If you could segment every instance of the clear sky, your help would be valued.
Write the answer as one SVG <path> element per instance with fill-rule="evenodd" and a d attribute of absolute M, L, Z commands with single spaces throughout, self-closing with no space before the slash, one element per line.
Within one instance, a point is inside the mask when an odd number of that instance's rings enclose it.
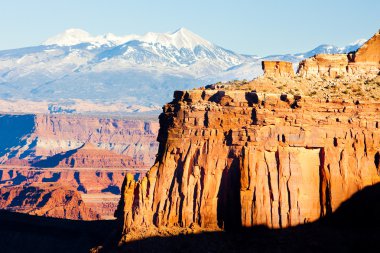
<path fill-rule="evenodd" d="M 39 44 L 48 38 L 69 28 L 81 28 L 95 35 L 111 32 L 117 35 L 136 34 L 143 34 L 149 31 L 158 32 L 171 32 L 183 26 L 216 44 L 239 53 L 265 55 L 270 54 L 304 52 L 324 43 L 343 46 L 361 38 L 369 38 L 380 29 L 380 0 L 314 0 L 310 1 L 306 0 L 283 1 L 279 0 L 235 0 L 231 1 L 215 0 L 140 0 L 136 1 L 122 0 L 11 0 L 0 0 L 1 5 L 0 26 L 0 49 L 7 49 L 35 45 Z"/>

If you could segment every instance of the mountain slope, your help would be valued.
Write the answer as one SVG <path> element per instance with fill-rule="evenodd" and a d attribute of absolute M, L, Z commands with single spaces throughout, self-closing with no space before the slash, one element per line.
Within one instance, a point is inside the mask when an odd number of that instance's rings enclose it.
<path fill-rule="evenodd" d="M 324 52 L 345 52 L 354 50 L 361 45 L 362 41 L 343 48 L 327 45 L 320 46 L 308 52 L 291 55 L 275 55 L 261 58 L 257 56 L 244 55 L 225 49 L 210 42 L 183 27 L 172 33 L 148 33 L 144 35 L 129 35 L 120 37 L 112 34 L 93 36 L 87 32 L 79 29 L 69 29 L 45 41 L 42 45 L 26 48 L 0 51 L 0 98 L 10 100 L 27 99 L 27 100 L 45 102 L 39 107 L 48 109 L 46 105 L 54 101 L 54 106 L 65 110 L 70 103 L 70 110 L 83 111 L 82 104 L 91 103 L 96 106 L 86 110 L 99 111 L 108 110 L 133 112 L 155 110 L 161 105 L 171 99 L 172 91 L 176 89 L 188 89 L 214 82 L 235 79 L 251 79 L 261 74 L 261 59 L 276 59 L 287 60 L 295 63 L 313 54 Z M 121 104 L 126 106 L 116 106 L 113 110 L 106 107 L 115 103 Z M 12 106 L 5 107 L 0 105 L 0 110 L 6 110 Z M 133 107 L 138 109 L 125 109 Z"/>

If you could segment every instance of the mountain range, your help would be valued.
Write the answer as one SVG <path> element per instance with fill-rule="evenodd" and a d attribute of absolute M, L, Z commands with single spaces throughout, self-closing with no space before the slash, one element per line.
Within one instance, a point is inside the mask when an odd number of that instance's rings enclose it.
<path fill-rule="evenodd" d="M 294 63 L 318 53 L 346 53 L 355 50 L 364 43 L 364 38 L 344 47 L 329 45 L 321 45 L 310 51 L 296 54 L 261 56 L 239 54 L 214 44 L 185 28 L 181 28 L 171 33 L 148 33 L 144 35 L 129 35 L 120 37 L 112 34 L 93 36 L 87 32 L 79 29 L 69 29 L 49 39 L 37 46 L 0 51 L 0 111 L 49 112 L 141 112 L 158 110 L 162 104 L 171 100 L 172 92 L 178 89 L 183 90 L 201 86 L 216 82 L 237 79 L 251 79 L 261 74 L 261 60 L 266 59 L 288 60 Z M 26 102 L 29 106 L 25 107 Z"/>

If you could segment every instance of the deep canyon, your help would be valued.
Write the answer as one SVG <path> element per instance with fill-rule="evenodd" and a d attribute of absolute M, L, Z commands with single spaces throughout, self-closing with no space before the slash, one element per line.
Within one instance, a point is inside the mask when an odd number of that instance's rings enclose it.
<path fill-rule="evenodd" d="M 41 225 L 48 235 L 54 227 L 73 229 L 85 238 L 88 231 L 97 232 L 93 239 L 86 241 L 93 252 L 228 252 L 277 251 L 294 252 L 367 251 L 378 244 L 380 223 L 379 214 L 380 178 L 380 31 L 357 50 L 346 54 L 317 54 L 300 62 L 295 72 L 291 62 L 275 61 L 262 61 L 263 75 L 251 81 L 239 81 L 221 82 L 191 90 L 175 91 L 171 102 L 164 105 L 158 122 L 152 119 L 74 115 L 1 115 L 0 122 L 3 131 L 1 144 L 0 205 L 2 209 L 36 215 L 17 223 L 21 227 L 26 226 L 35 232 Z M 20 217 L 4 212 L 6 218 L 0 220 L 7 227 Z M 75 220 L 97 220 L 93 221 L 70 221 L 70 228 L 65 219 L 55 219 L 51 217 Z M 116 221 L 102 221 L 98 219 L 112 219 L 115 213 Z M 80 244 L 81 240 L 70 238 L 74 242 Z"/>
<path fill-rule="evenodd" d="M 85 220 L 102 219 L 113 219 L 115 210 L 120 197 L 120 189 L 126 172 L 132 173 L 136 179 L 144 175 L 154 161 L 158 146 L 156 139 L 158 128 L 158 124 L 153 116 L 147 119 L 140 119 L 116 117 L 76 115 L 54 115 L 39 114 L 35 115 L 0 115 L 1 136 L 0 171 L 0 208 L 8 210 L 43 216 Z"/>

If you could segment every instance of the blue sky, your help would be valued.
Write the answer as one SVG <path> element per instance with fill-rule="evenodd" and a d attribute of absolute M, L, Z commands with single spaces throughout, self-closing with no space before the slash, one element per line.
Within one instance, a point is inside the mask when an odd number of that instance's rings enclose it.
<path fill-rule="evenodd" d="M 142 34 L 149 31 L 158 32 L 164 32 L 173 31 L 180 27 L 184 27 L 221 46 L 239 53 L 264 55 L 282 53 L 291 53 L 307 51 L 320 44 L 326 43 L 343 46 L 360 38 L 370 38 L 380 27 L 380 1 L 376 0 L 359 1 L 343 0 L 294 1 L 266 0 L 259 1 L 249 0 L 235 0 L 231 1 L 203 0 L 179 1 L 171 0 L 141 0 L 137 1 L 119 0 L 106 1 L 84 0 L 63 0 L 59 1 L 49 0 L 1 0 L 0 30 L 1 32 L 0 49 L 7 49 L 40 44 L 46 39 L 69 28 L 81 28 L 95 35 L 111 32 L 117 35 L 136 34 Z"/>

